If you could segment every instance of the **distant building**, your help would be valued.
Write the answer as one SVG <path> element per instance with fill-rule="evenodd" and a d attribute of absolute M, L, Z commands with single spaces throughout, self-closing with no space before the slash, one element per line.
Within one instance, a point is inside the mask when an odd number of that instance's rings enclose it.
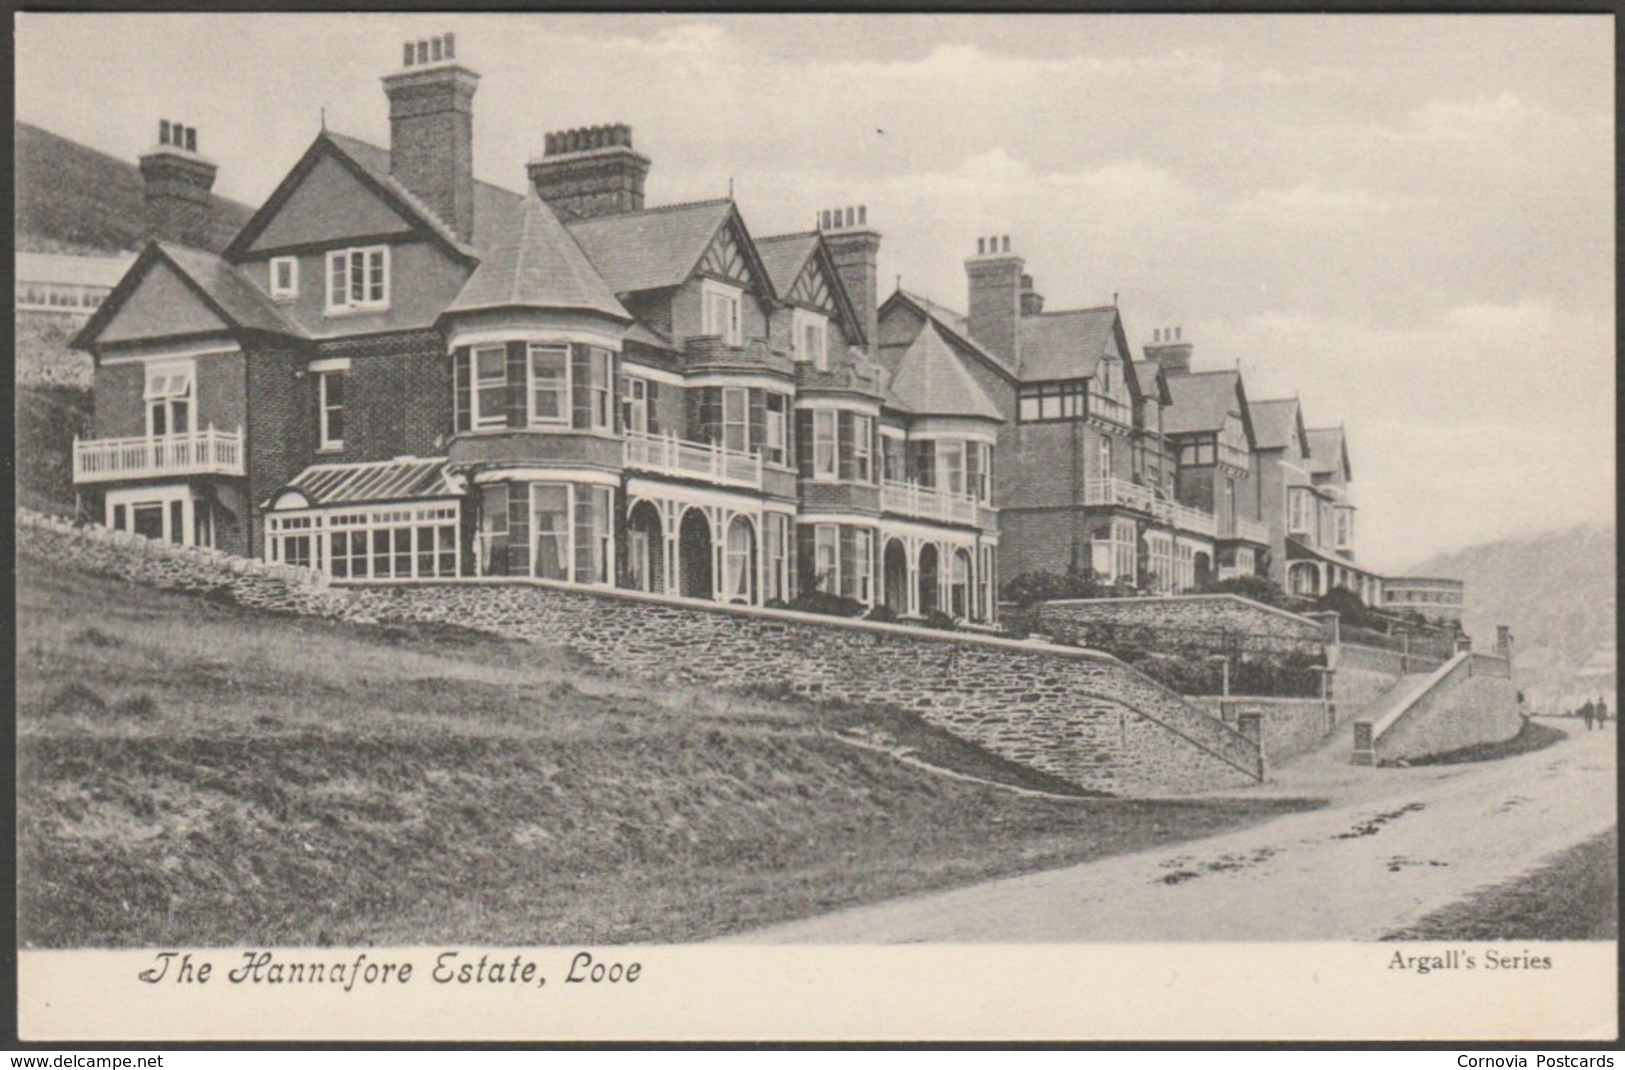
<path fill-rule="evenodd" d="M 1382 585 L 1383 595 L 1380 608 L 1392 613 L 1415 612 L 1431 620 L 1446 620 L 1460 622 L 1464 607 L 1465 585 L 1461 580 L 1438 577 L 1401 577 L 1392 576 L 1384 578 Z"/>
<path fill-rule="evenodd" d="M 135 259 L 134 253 L 100 256 L 33 253 L 19 252 L 15 258 L 15 308 L 18 313 L 43 313 L 85 320 L 102 303 Z"/>

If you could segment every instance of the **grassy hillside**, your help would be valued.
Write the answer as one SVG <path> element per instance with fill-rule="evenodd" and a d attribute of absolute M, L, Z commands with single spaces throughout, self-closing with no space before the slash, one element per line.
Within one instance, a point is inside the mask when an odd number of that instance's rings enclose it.
<path fill-rule="evenodd" d="M 205 599 L 157 592 L 24 558 L 18 567 L 19 925 L 24 946 L 426 943 L 552 943 L 692 940 L 841 907 L 1215 833 L 1309 804 L 1293 801 L 1141 802 L 1023 794 L 966 777 L 1053 786 L 900 714 L 886 716 L 733 697 L 708 689 L 653 687 L 587 673 L 564 652 L 447 629 L 364 628 L 254 614 Z M 903 748 L 961 775 L 944 775 L 898 759 Z"/>
<path fill-rule="evenodd" d="M 1614 525 L 1587 525 L 1538 537 L 1504 540 L 1442 555 L 1408 571 L 1413 574 L 1453 576 L 1467 581 L 1467 603 L 1463 626 L 1482 649 L 1493 645 L 1496 625 L 1505 623 L 1513 627 L 1519 673 L 1535 692 L 1561 685 L 1599 643 L 1614 644 L 1616 629 L 1617 540 Z"/>
<path fill-rule="evenodd" d="M 141 246 L 144 222 L 142 178 L 134 160 L 123 160 L 26 123 L 15 123 L 16 250 L 28 252 L 86 253 L 138 250 Z M 251 215 L 251 208 L 234 201 L 216 196 L 214 222 L 207 245 L 216 252 L 226 246 Z"/>
<path fill-rule="evenodd" d="M 16 387 L 14 435 L 15 478 L 19 505 L 47 512 L 63 514 L 71 513 L 74 503 L 72 476 L 72 443 L 75 436 L 89 435 L 93 406 L 91 392 L 87 386 L 19 382 Z"/>

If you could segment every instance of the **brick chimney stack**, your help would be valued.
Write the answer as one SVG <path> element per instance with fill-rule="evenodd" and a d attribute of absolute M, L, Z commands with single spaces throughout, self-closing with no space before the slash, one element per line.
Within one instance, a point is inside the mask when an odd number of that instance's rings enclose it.
<path fill-rule="evenodd" d="M 472 166 L 472 101 L 480 76 L 455 60 L 455 34 L 448 34 L 404 44 L 403 69 L 382 78 L 390 107 L 392 176 L 421 200 L 464 242 L 472 238 L 474 217 L 474 180 Z"/>
<path fill-rule="evenodd" d="M 213 213 L 212 186 L 218 170 L 218 165 L 197 153 L 197 129 L 169 120 L 160 120 L 158 143 L 139 157 L 139 167 L 144 183 L 144 232 L 147 237 L 199 247 L 206 246 Z"/>
<path fill-rule="evenodd" d="M 1025 274 L 1021 276 L 1020 310 L 1022 316 L 1035 316 L 1043 313 L 1044 303 L 1044 297 L 1034 289 L 1034 281 L 1032 275 Z"/>
<path fill-rule="evenodd" d="M 818 219 L 820 232 L 830 252 L 843 286 L 855 309 L 871 355 L 877 346 L 878 318 L 878 254 L 882 235 L 867 223 L 866 205 L 822 210 Z"/>
<path fill-rule="evenodd" d="M 1189 373 L 1193 347 L 1191 342 L 1184 340 L 1181 326 L 1155 329 L 1152 343 L 1144 347 L 1145 358 L 1155 363 L 1170 377 Z"/>
<path fill-rule="evenodd" d="M 644 183 L 652 161 L 632 147 L 632 128 L 625 124 L 614 124 L 547 133 L 542 157 L 531 160 L 526 170 L 540 198 L 565 221 L 641 211 L 644 206 Z"/>
<path fill-rule="evenodd" d="M 1019 367 L 1019 318 L 1022 312 L 1021 285 L 1025 260 L 1010 252 L 1010 237 L 1006 235 L 978 239 L 977 253 L 965 261 L 968 283 L 968 329 L 973 338 L 1012 368 Z"/>

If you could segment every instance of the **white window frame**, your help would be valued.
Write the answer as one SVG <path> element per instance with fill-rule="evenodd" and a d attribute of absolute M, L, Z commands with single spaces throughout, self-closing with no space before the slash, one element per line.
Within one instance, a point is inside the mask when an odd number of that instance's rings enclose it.
<path fill-rule="evenodd" d="M 589 430 L 612 431 L 614 427 L 615 372 L 613 351 L 599 346 L 587 346 L 589 379 L 587 386 L 589 393 Z"/>
<path fill-rule="evenodd" d="M 325 258 L 326 311 L 328 315 L 387 310 L 390 304 L 391 276 L 390 247 L 385 245 L 330 250 Z M 352 293 L 353 261 L 357 257 L 361 258 L 363 274 L 363 296 L 357 300 Z M 374 257 L 382 269 L 378 297 L 370 296 Z M 345 284 L 341 293 L 335 293 L 334 278 L 334 266 L 339 261 L 343 261 Z"/>
<path fill-rule="evenodd" d="M 792 311 L 792 351 L 797 361 L 813 361 L 818 370 L 826 370 L 828 365 L 828 316 L 798 307 Z M 809 332 L 816 336 L 815 340 L 809 336 Z"/>
<path fill-rule="evenodd" d="M 569 427 L 572 422 L 573 398 L 573 363 L 570 345 L 562 343 L 542 343 L 532 342 L 526 345 L 526 373 L 527 425 L 533 427 Z M 535 369 L 535 359 L 538 354 L 562 355 L 563 376 L 561 388 L 557 392 L 560 399 L 559 414 L 555 417 L 542 416 L 537 412 L 536 399 L 538 379 Z"/>
<path fill-rule="evenodd" d="M 649 426 L 648 380 L 640 376 L 623 374 L 622 379 L 624 387 L 621 399 L 623 430 L 631 434 L 647 435 Z"/>
<path fill-rule="evenodd" d="M 938 491 L 950 498 L 968 498 L 968 454 L 967 443 L 960 439 L 938 439 L 936 446 L 936 482 Z M 957 468 L 949 463 L 950 457 L 957 457 Z M 957 475 L 958 488 L 953 487 Z"/>
<path fill-rule="evenodd" d="M 855 528 L 854 533 L 855 550 L 854 555 L 855 570 L 853 590 L 855 598 L 866 605 L 874 605 L 873 582 L 875 539 L 875 533 L 867 528 Z"/>
<path fill-rule="evenodd" d="M 506 345 L 502 343 L 471 346 L 469 358 L 470 396 L 470 429 L 476 431 L 506 429 L 508 425 L 507 392 L 508 382 Z M 488 384 L 482 389 L 499 391 L 502 403 L 497 416 L 485 417 L 481 414 L 480 398 L 482 390 L 480 374 L 480 353 L 496 351 L 500 356 L 501 379 Z"/>
<path fill-rule="evenodd" d="M 703 279 L 701 288 L 702 302 L 702 335 L 720 337 L 729 347 L 742 345 L 742 314 L 744 290 L 708 279 Z M 726 323 L 717 324 L 714 300 L 727 306 Z"/>
<path fill-rule="evenodd" d="M 150 363 L 146 369 L 144 392 L 146 435 L 148 439 L 186 437 L 197 431 L 196 376 L 195 361 Z M 175 431 L 175 406 L 178 401 L 186 406 L 187 428 L 182 432 Z M 164 413 L 164 432 L 162 437 L 155 432 L 154 411 L 160 407 Z M 174 385 L 177 380 L 181 382 L 180 386 Z"/>
<path fill-rule="evenodd" d="M 273 299 L 289 299 L 297 297 L 299 292 L 299 259 L 293 256 L 272 257 L 269 262 L 269 292 Z M 285 285 L 280 282 L 281 268 L 288 268 L 288 281 Z"/>
<path fill-rule="evenodd" d="M 814 528 L 814 582 L 818 589 L 828 593 L 838 594 L 841 589 L 840 530 L 837 524 L 817 524 Z M 827 548 L 829 552 L 829 569 L 824 569 L 824 553 Z"/>
<path fill-rule="evenodd" d="M 722 387 L 720 396 L 721 416 L 721 444 L 727 449 L 743 453 L 750 450 L 750 402 L 749 389 L 744 387 Z M 735 419 L 730 417 L 730 400 L 736 403 Z M 730 442 L 730 431 L 737 432 Z"/>
<path fill-rule="evenodd" d="M 788 428 L 793 406 L 791 395 L 769 391 L 764 396 L 764 463 L 783 466 L 789 463 L 788 444 Z M 780 406 L 778 410 L 773 409 L 775 398 Z"/>
<path fill-rule="evenodd" d="M 593 553 L 593 567 L 598 576 L 588 585 L 599 586 L 613 585 L 616 569 L 613 532 L 614 516 L 614 494 L 612 488 L 597 484 L 591 484 L 582 488 L 588 493 L 591 507 L 591 549 Z M 575 508 L 574 495 L 579 492 L 572 486 L 572 500 L 571 513 L 573 524 Z M 575 562 L 572 556 L 572 578 L 579 582 L 584 582 L 574 574 Z"/>
<path fill-rule="evenodd" d="M 724 600 L 731 603 L 754 604 L 753 596 L 757 578 L 750 567 L 753 550 L 759 553 L 761 534 L 752 517 L 746 514 L 737 514 L 728 521 L 723 534 L 723 565 L 722 590 Z M 742 547 L 735 547 L 734 534 L 738 525 L 744 525 L 736 530 L 747 532 L 747 540 Z"/>
<path fill-rule="evenodd" d="M 332 405 L 329 400 L 329 385 L 336 378 L 340 380 L 347 374 L 344 369 L 335 368 L 317 372 L 318 390 L 319 451 L 337 451 L 343 449 L 344 443 L 343 437 L 334 438 L 330 432 L 330 414 L 336 409 L 342 415 L 347 406 L 342 396 L 338 405 Z"/>
<path fill-rule="evenodd" d="M 1113 579 L 1134 584 L 1138 582 L 1137 565 L 1137 528 L 1134 520 L 1114 519 L 1112 523 L 1113 569 Z"/>
<path fill-rule="evenodd" d="M 1287 494 L 1287 531 L 1291 534 L 1311 534 L 1314 508 L 1312 492 L 1307 487 L 1289 487 Z"/>
<path fill-rule="evenodd" d="M 1334 521 L 1335 545 L 1337 549 L 1348 549 L 1354 542 L 1354 511 L 1348 507 L 1334 508 Z"/>
<path fill-rule="evenodd" d="M 534 578 L 552 579 L 556 582 L 573 582 L 575 577 L 575 485 L 568 483 L 539 482 L 529 484 L 529 558 L 530 575 Z M 539 490 L 560 488 L 564 490 L 564 521 L 562 532 L 552 532 L 562 543 L 563 578 L 543 577 L 539 574 L 539 552 L 541 529 L 537 521 L 538 513 Z"/>
<path fill-rule="evenodd" d="M 839 467 L 839 429 L 838 412 L 833 409 L 813 409 L 813 441 L 812 446 L 813 468 L 813 478 L 817 481 L 832 481 L 838 479 Z M 831 444 L 828 453 L 830 460 L 828 468 L 821 468 L 819 459 L 820 425 L 827 421 L 828 427 L 827 441 Z"/>
<path fill-rule="evenodd" d="M 865 414 L 853 413 L 854 454 L 854 477 L 856 481 L 868 484 L 876 483 L 873 451 L 874 423 L 873 418 Z"/>
<path fill-rule="evenodd" d="M 787 601 L 791 598 L 789 577 L 791 516 L 781 513 L 769 512 L 764 514 L 763 539 L 766 570 L 766 584 L 762 593 L 764 602 L 776 599 Z"/>

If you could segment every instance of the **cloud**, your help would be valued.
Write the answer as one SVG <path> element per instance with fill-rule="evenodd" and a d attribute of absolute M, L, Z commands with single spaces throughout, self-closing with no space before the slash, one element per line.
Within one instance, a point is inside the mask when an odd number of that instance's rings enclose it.
<path fill-rule="evenodd" d="M 1264 189 L 1242 196 L 1231 205 L 1230 213 L 1239 222 L 1251 225 L 1324 228 L 1371 224 L 1373 216 L 1390 211 L 1394 206 L 1394 200 L 1363 189 L 1328 190 L 1312 184 L 1301 184 L 1289 189 Z"/>

